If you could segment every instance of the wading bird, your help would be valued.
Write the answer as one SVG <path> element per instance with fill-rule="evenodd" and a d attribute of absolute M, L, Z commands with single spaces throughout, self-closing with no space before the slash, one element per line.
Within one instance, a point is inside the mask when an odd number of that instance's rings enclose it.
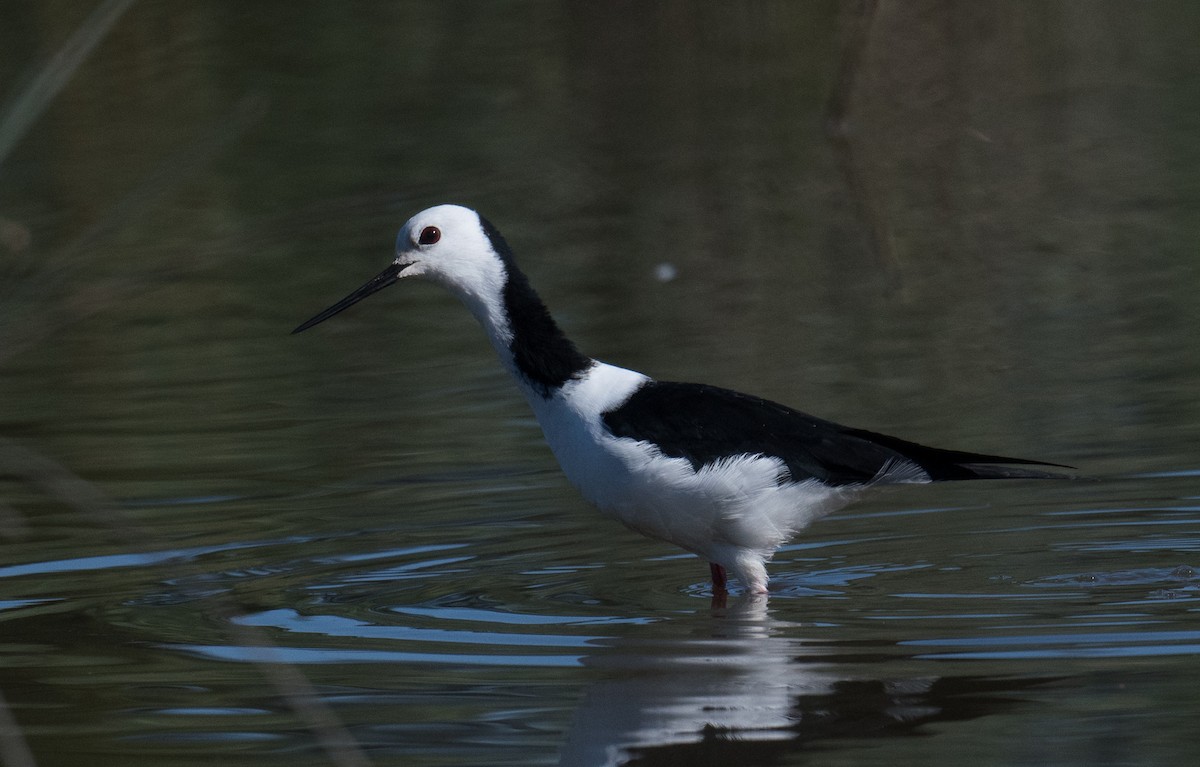
<path fill-rule="evenodd" d="M 728 570 L 737 576 L 750 593 L 766 593 L 768 580 L 765 564 L 779 547 L 818 518 L 853 500 L 862 490 L 875 485 L 953 480 L 1055 477 L 1059 475 L 1012 465 L 1057 466 L 1043 462 L 928 447 L 871 431 L 842 426 L 758 397 L 708 385 L 657 381 L 641 373 L 597 361 L 581 353 L 562 332 L 515 262 L 511 249 L 494 226 L 470 208 L 442 204 L 416 214 L 399 230 L 393 263 L 361 287 L 292 331 L 298 333 L 334 316 L 368 296 L 403 279 L 418 278 L 439 283 L 459 298 L 482 326 L 501 361 L 533 409 L 544 435 L 567 477 L 589 502 L 635 531 L 679 546 L 709 561 L 715 593 L 725 591 Z"/>

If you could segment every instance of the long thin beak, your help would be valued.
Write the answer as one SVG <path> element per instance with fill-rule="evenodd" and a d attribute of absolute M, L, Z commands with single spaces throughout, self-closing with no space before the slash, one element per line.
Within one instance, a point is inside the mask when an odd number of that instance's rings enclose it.
<path fill-rule="evenodd" d="M 291 334 L 299 333 L 332 317 L 372 294 L 397 282 L 400 278 L 401 271 L 411 265 L 393 263 L 380 273 L 346 297 L 295 328 Z"/>

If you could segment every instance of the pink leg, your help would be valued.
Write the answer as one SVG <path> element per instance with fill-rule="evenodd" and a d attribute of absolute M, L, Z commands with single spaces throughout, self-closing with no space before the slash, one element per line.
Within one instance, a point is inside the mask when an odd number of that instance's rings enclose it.
<path fill-rule="evenodd" d="M 710 570 L 714 592 L 725 593 L 727 584 L 727 576 L 725 568 L 721 565 L 716 563 L 710 563 Z"/>

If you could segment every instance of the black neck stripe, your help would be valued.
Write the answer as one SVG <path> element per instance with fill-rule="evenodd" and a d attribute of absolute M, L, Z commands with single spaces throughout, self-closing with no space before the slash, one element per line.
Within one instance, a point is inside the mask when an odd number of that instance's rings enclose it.
<path fill-rule="evenodd" d="M 593 363 L 588 357 L 580 353 L 555 323 L 547 308 L 516 264 L 511 249 L 497 229 L 480 215 L 481 225 L 493 249 L 504 264 L 506 275 L 503 297 L 504 306 L 513 336 L 510 347 L 517 370 L 543 397 L 549 397 L 553 391 L 579 375 Z"/>

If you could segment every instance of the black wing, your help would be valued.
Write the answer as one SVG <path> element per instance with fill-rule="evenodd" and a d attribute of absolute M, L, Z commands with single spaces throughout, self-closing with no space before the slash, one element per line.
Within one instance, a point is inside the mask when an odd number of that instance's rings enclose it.
<path fill-rule="evenodd" d="M 1013 478 L 1046 478 L 1063 476 L 1036 470 L 1011 468 L 994 464 L 1059 466 L 1038 461 L 933 448 L 873 432 L 842 426 L 764 399 L 708 385 L 651 381 L 643 385 L 624 404 L 603 414 L 604 423 L 613 435 L 653 443 L 667 456 L 687 458 L 696 469 L 731 455 L 767 455 L 782 459 L 794 481 L 814 478 L 832 485 L 861 484 L 877 478 L 884 468 L 905 461 L 919 465 L 934 480 Z"/>

